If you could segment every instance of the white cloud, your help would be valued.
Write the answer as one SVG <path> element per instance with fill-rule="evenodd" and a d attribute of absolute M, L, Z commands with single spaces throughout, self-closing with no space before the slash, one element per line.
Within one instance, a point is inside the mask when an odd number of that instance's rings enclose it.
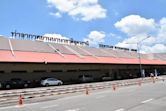
<path fill-rule="evenodd" d="M 166 46 L 162 44 L 156 44 L 152 47 L 151 51 L 152 50 L 151 52 L 155 52 L 157 49 L 157 52 L 166 52 Z"/>
<path fill-rule="evenodd" d="M 166 18 L 162 18 L 159 23 L 155 22 L 154 19 L 148 19 L 141 17 L 138 15 L 129 15 L 129 16 L 122 18 L 121 21 L 119 21 L 114 24 L 116 28 L 117 28 L 123 32 L 129 37 L 123 40 L 123 41 L 116 44 L 117 46 L 124 47 L 133 48 L 137 49 L 137 45 L 133 43 L 137 43 L 142 40 L 146 38 L 147 39 L 142 42 L 141 43 L 141 52 L 152 53 L 162 52 L 166 52 Z M 149 36 L 149 34 L 152 35 L 148 38 L 147 37 Z M 126 43 L 130 43 L 131 44 L 126 44 Z"/>
<path fill-rule="evenodd" d="M 138 15 L 131 15 L 127 16 L 123 18 L 119 21 L 114 24 L 115 27 L 119 29 L 123 32 L 130 36 L 134 35 L 143 34 L 153 31 L 155 28 L 155 23 L 154 19 L 148 19 L 141 17 Z"/>
<path fill-rule="evenodd" d="M 53 13 L 51 11 L 50 15 L 52 15 L 58 18 L 61 18 L 62 16 L 59 12 Z"/>
<path fill-rule="evenodd" d="M 102 7 L 98 2 L 98 0 L 47 0 L 49 4 L 56 8 L 57 10 L 58 11 L 54 13 L 58 13 L 61 14 L 66 13 L 71 16 L 77 20 L 89 21 L 92 20 L 101 18 L 105 18 L 106 16 L 106 9 L 102 8 Z M 56 14 L 51 14 L 54 15 Z"/>
<path fill-rule="evenodd" d="M 149 46 L 144 45 L 143 44 L 142 49 L 145 49 L 141 51 L 143 52 L 154 53 L 161 53 L 166 52 L 166 46 L 162 44 L 155 44 L 155 45 L 151 47 Z"/>
<path fill-rule="evenodd" d="M 122 37 L 118 35 L 113 33 L 110 33 L 107 35 L 114 39 L 122 39 Z"/>
<path fill-rule="evenodd" d="M 67 12 L 71 10 L 74 6 L 74 3 L 72 3 L 76 0 L 47 0 L 48 4 L 49 2 L 49 7 L 50 5 L 57 8 L 57 10 L 59 10 L 61 12 Z"/>
<path fill-rule="evenodd" d="M 105 35 L 106 36 L 104 32 L 100 31 L 92 31 L 88 34 L 87 38 L 84 38 L 84 41 L 89 41 L 89 44 L 92 45 L 98 45 L 96 44 L 100 43 L 104 42 Z"/>
<path fill-rule="evenodd" d="M 159 31 L 157 37 L 158 35 L 157 41 L 158 43 L 162 43 L 166 45 L 166 18 L 162 18 L 160 21 L 159 26 Z"/>
<path fill-rule="evenodd" d="M 49 33 L 43 35 L 43 36 L 56 38 L 65 39 L 69 39 L 69 37 L 62 36 L 61 34 L 54 34 L 56 33 L 52 34 L 47 34 Z"/>

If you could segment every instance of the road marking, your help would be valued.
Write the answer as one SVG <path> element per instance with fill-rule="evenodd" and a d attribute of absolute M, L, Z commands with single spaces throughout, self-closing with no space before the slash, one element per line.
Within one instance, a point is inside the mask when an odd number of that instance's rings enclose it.
<path fill-rule="evenodd" d="M 14 106 L 10 107 L 1 107 L 0 110 L 9 109 L 13 108 Z"/>
<path fill-rule="evenodd" d="M 31 103 L 27 104 L 19 105 L 14 106 L 17 108 L 26 107 L 27 106 L 38 105 L 40 103 Z"/>
<path fill-rule="evenodd" d="M 77 108 L 75 109 L 69 109 L 64 111 L 79 111 L 81 109 Z"/>
<path fill-rule="evenodd" d="M 96 99 L 104 98 L 106 96 L 102 95 L 101 96 L 97 96 Z"/>
<path fill-rule="evenodd" d="M 124 109 L 122 108 L 118 109 L 114 111 L 124 111 Z"/>
<path fill-rule="evenodd" d="M 36 105 L 40 103 L 31 103 L 29 104 L 17 105 L 12 106 L 0 107 L 0 110 L 5 109 L 11 109 L 16 108 L 20 108 L 32 105 Z"/>
<path fill-rule="evenodd" d="M 49 105 L 51 106 L 40 107 L 44 109 L 56 107 L 59 105 Z"/>
<path fill-rule="evenodd" d="M 29 104 L 24 104 L 27 105 L 37 105 L 41 103 L 31 103 Z"/>
<path fill-rule="evenodd" d="M 7 109 L 11 109 L 19 107 L 17 106 L 6 106 L 4 107 L 0 107 L 0 110 Z"/>
<path fill-rule="evenodd" d="M 140 102 L 144 104 L 145 103 L 149 102 L 153 100 L 153 98 Z"/>
<path fill-rule="evenodd" d="M 4 101 L 8 99 L 0 99 L 0 101 Z"/>
<path fill-rule="evenodd" d="M 29 104 L 18 105 L 10 106 L 0 107 L 0 111 L 2 109 L 10 109 L 17 108 L 21 108 L 32 105 L 36 105 L 40 103 L 31 103 Z"/>

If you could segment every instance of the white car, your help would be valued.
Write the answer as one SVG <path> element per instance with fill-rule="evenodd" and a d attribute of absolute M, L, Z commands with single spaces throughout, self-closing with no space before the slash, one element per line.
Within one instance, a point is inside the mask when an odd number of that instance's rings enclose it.
<path fill-rule="evenodd" d="M 64 83 L 62 81 L 55 78 L 47 78 L 41 81 L 41 83 L 42 86 L 49 86 L 58 85 L 62 85 Z"/>

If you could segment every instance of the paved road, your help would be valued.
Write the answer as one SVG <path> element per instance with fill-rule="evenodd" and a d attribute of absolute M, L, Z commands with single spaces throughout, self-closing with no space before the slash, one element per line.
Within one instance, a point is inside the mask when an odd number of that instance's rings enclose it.
<path fill-rule="evenodd" d="M 88 95 L 83 94 L 62 98 L 61 99 L 48 101 L 35 103 L 29 104 L 25 104 L 22 106 L 16 106 L 2 107 L 1 106 L 0 111 L 166 111 L 166 82 L 165 82 L 159 81 L 161 82 L 143 84 L 142 86 L 138 86 L 138 85 L 120 88 L 119 89 L 117 88 L 114 92 L 112 89 L 108 90 L 109 89 L 98 92 L 92 92 Z"/>

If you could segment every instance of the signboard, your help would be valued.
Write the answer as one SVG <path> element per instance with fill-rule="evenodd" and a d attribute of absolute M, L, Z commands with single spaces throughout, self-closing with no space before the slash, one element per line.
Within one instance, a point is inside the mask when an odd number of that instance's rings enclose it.
<path fill-rule="evenodd" d="M 62 39 L 54 37 L 49 37 L 38 35 L 24 33 L 20 33 L 15 31 L 16 32 L 11 32 L 12 39 L 13 38 L 24 39 L 29 40 L 33 40 L 46 42 L 50 42 L 64 44 L 78 45 L 81 46 L 89 46 L 89 42 L 88 41 L 86 42 L 78 41 L 71 39 Z"/>
<path fill-rule="evenodd" d="M 101 44 L 99 44 L 99 48 L 109 48 L 113 49 L 115 47 L 113 46 Z"/>

